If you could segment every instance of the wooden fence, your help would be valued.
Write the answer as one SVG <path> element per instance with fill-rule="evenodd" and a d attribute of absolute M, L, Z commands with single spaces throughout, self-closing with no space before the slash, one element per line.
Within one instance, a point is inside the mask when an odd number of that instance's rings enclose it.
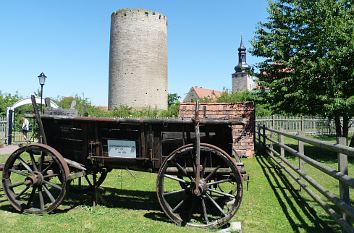
<path fill-rule="evenodd" d="M 354 229 L 350 221 L 354 219 L 354 208 L 351 206 L 349 193 L 349 189 L 354 187 L 354 178 L 348 175 L 348 157 L 354 157 L 354 148 L 346 146 L 346 138 L 338 138 L 338 144 L 332 144 L 303 136 L 305 132 L 301 132 L 297 135 L 269 128 L 264 125 L 257 125 L 257 136 L 256 140 L 265 150 L 275 163 L 279 165 L 284 171 L 300 185 L 301 189 L 307 192 L 342 228 L 343 232 L 354 232 Z M 304 142 L 318 148 L 325 149 L 337 153 L 338 157 L 338 169 L 334 169 L 307 156 L 304 151 Z M 339 183 L 339 196 L 324 187 L 305 172 L 304 167 L 305 163 L 313 167 L 321 172 L 335 178 Z M 296 150 L 284 143 L 285 137 L 298 140 L 298 149 Z M 297 157 L 299 162 L 297 167 L 285 157 L 285 152 Z M 320 196 L 314 192 L 314 189 L 321 194 Z M 328 205 L 328 202 L 332 202 L 334 206 Z M 322 200 L 327 198 L 327 201 Z"/>
<path fill-rule="evenodd" d="M 257 117 L 256 123 L 260 125 L 264 125 L 269 128 L 277 130 L 282 130 L 291 133 L 295 133 L 304 130 L 305 134 L 314 135 L 335 135 L 336 131 L 334 121 L 325 118 L 301 117 L 297 117 L 275 116 L 277 115 L 269 117 Z M 349 133 L 354 133 L 354 119 L 351 119 L 350 124 Z"/>

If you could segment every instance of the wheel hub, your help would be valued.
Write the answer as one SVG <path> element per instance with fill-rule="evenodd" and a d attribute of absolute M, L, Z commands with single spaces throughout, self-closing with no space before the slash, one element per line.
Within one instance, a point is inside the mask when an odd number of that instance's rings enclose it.
<path fill-rule="evenodd" d="M 26 184 L 34 186 L 38 186 L 42 184 L 43 182 L 43 175 L 39 172 L 34 172 L 31 174 L 27 177 L 26 176 L 25 182 Z"/>
<path fill-rule="evenodd" d="M 197 185 L 196 182 L 193 190 L 193 194 L 197 196 L 201 196 L 201 195 L 205 194 L 208 188 L 206 181 L 203 179 L 201 179 Z"/>

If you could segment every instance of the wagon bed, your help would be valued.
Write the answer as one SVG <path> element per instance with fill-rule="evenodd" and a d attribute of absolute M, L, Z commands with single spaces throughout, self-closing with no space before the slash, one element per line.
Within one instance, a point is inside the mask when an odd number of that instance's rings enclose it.
<path fill-rule="evenodd" d="M 192 119 L 154 119 L 112 118 L 73 117 L 57 116 L 48 116 L 44 115 L 41 118 L 46 136 L 47 144 L 56 149 L 66 158 L 83 164 L 90 167 L 90 159 L 98 159 L 105 167 L 112 168 L 124 168 L 129 166 L 129 169 L 151 169 L 156 172 L 164 160 L 173 150 L 181 146 L 195 142 L 195 134 L 194 123 Z M 231 155 L 232 153 L 232 130 L 230 125 L 239 124 L 243 123 L 239 120 L 200 120 L 200 138 L 201 142 L 214 145 L 222 149 Z M 110 156 L 108 150 L 109 142 L 113 143 L 118 139 L 121 143 L 128 142 L 135 144 L 136 152 L 135 156 L 128 157 L 123 155 Z"/>

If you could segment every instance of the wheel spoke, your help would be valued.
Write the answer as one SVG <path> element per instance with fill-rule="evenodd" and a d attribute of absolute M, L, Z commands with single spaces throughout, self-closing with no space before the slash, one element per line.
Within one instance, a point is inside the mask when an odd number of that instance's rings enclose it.
<path fill-rule="evenodd" d="M 173 212 L 174 212 L 184 203 L 185 199 L 184 199 L 180 201 L 175 207 L 172 211 Z"/>
<path fill-rule="evenodd" d="M 192 217 L 193 212 L 195 205 L 195 203 L 191 197 L 189 197 L 189 204 L 190 204 L 188 209 L 188 213 L 187 220 L 190 221 Z"/>
<path fill-rule="evenodd" d="M 43 151 L 42 150 L 40 154 L 39 165 L 39 170 L 41 171 L 43 166 L 44 160 L 44 158 L 45 156 Z"/>
<path fill-rule="evenodd" d="M 166 174 L 164 174 L 164 177 L 166 177 L 170 179 L 175 180 L 179 182 L 186 183 L 184 184 L 190 183 L 186 181 L 177 177 Z"/>
<path fill-rule="evenodd" d="M 194 181 L 194 178 L 188 175 L 188 174 L 185 168 L 182 167 L 179 163 L 175 162 L 177 169 L 183 173 L 183 175 L 184 175 L 190 179 L 192 180 L 190 181 Z"/>
<path fill-rule="evenodd" d="M 25 181 L 20 181 L 22 182 L 17 182 L 10 185 L 9 187 L 12 188 L 17 187 L 21 185 L 25 184 Z"/>
<path fill-rule="evenodd" d="M 45 180 L 43 180 L 44 183 L 53 187 L 59 190 L 62 190 L 62 187 L 56 184 L 49 182 Z"/>
<path fill-rule="evenodd" d="M 30 159 L 31 159 L 34 170 L 34 171 L 38 171 L 34 157 L 33 153 L 31 152 L 33 151 L 29 151 Z"/>
<path fill-rule="evenodd" d="M 210 198 L 210 195 L 206 193 L 205 196 L 206 194 L 206 196 L 214 205 L 224 216 L 226 216 L 225 212 L 223 210 L 216 202 L 211 196 Z"/>
<path fill-rule="evenodd" d="M 85 176 L 84 176 L 89 185 L 89 186 L 93 187 L 93 186 L 89 179 L 87 175 Z"/>
<path fill-rule="evenodd" d="M 228 193 L 227 193 L 213 189 L 208 188 L 207 190 L 213 192 L 226 196 L 233 198 L 235 198 L 235 196 Z"/>
<path fill-rule="evenodd" d="M 33 187 L 33 188 L 31 192 L 30 196 L 27 203 L 26 207 L 29 208 L 31 203 L 33 200 L 35 193 L 35 192 L 37 188 L 38 187 Z"/>
<path fill-rule="evenodd" d="M 203 169 L 201 174 L 201 178 L 203 178 L 205 174 L 205 172 L 206 168 L 205 170 L 207 163 L 207 157 L 205 157 L 203 165 Z"/>
<path fill-rule="evenodd" d="M 32 170 L 26 162 L 20 157 L 18 157 L 19 160 L 22 165 L 31 173 L 34 172 Z"/>
<path fill-rule="evenodd" d="M 192 158 L 192 162 L 193 174 L 195 178 L 196 176 L 196 170 L 195 159 L 193 158 L 194 156 L 192 152 L 194 151 L 190 151 L 190 157 Z"/>
<path fill-rule="evenodd" d="M 233 181 L 230 179 L 222 179 L 224 180 L 220 180 L 207 183 L 207 185 L 211 186 L 215 184 L 218 184 Z"/>
<path fill-rule="evenodd" d="M 24 190 L 23 190 L 18 194 L 15 196 L 15 199 L 17 199 L 25 193 L 31 186 L 29 185 L 27 186 L 26 186 Z"/>
<path fill-rule="evenodd" d="M 45 184 L 42 186 L 47 196 L 48 196 L 52 203 L 56 202 L 55 201 L 55 199 L 48 189 Z"/>
<path fill-rule="evenodd" d="M 221 166 L 220 165 L 216 167 L 205 179 L 205 181 L 208 181 L 217 171 Z"/>
<path fill-rule="evenodd" d="M 59 174 L 51 174 L 43 176 L 43 178 L 50 178 L 61 175 Z"/>
<path fill-rule="evenodd" d="M 21 171 L 14 169 L 9 169 L 10 172 L 15 173 L 19 175 L 25 176 L 26 177 L 30 175 L 29 173 L 22 171 Z"/>
<path fill-rule="evenodd" d="M 41 189 L 38 189 L 39 198 L 40 204 L 40 208 L 43 212 L 44 208 L 44 202 L 43 193 Z"/>
<path fill-rule="evenodd" d="M 50 161 L 50 163 L 45 169 L 41 170 L 41 173 L 44 174 L 46 173 L 48 169 L 52 166 L 54 162 L 52 161 Z M 42 166 L 42 165 L 41 164 L 41 166 Z"/>
<path fill-rule="evenodd" d="M 183 190 L 179 190 L 168 192 L 163 193 L 164 196 L 166 196 L 174 194 L 182 193 L 186 192 L 186 189 L 181 189 Z"/>
<path fill-rule="evenodd" d="M 207 224 L 209 223 L 209 220 L 207 214 L 206 207 L 205 203 L 204 198 L 201 199 L 202 205 L 203 210 L 204 218 Z"/>

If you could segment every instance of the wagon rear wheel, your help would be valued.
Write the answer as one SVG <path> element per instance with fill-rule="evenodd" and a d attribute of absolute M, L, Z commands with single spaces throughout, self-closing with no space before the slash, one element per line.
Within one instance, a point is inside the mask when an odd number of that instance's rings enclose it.
<path fill-rule="evenodd" d="M 69 169 L 66 162 L 59 152 L 49 146 L 42 144 L 33 144 L 31 145 L 27 145 L 18 149 L 10 155 L 4 166 L 3 173 L 3 186 L 6 196 L 13 207 L 20 212 L 37 213 L 46 213 L 54 210 L 60 205 L 64 198 L 66 193 L 67 179 L 69 175 Z"/>
<path fill-rule="evenodd" d="M 200 176 L 201 180 L 197 185 L 196 180 L 196 169 L 195 160 L 196 154 L 194 146 L 190 144 L 179 148 L 171 153 L 160 168 L 157 180 L 157 194 L 159 202 L 163 210 L 172 221 L 178 224 L 200 227 L 206 227 L 221 226 L 227 223 L 235 214 L 240 205 L 242 197 L 242 179 L 237 167 L 231 158 L 227 153 L 216 147 L 208 144 L 201 143 L 200 152 L 201 157 L 200 162 L 201 169 Z"/>

